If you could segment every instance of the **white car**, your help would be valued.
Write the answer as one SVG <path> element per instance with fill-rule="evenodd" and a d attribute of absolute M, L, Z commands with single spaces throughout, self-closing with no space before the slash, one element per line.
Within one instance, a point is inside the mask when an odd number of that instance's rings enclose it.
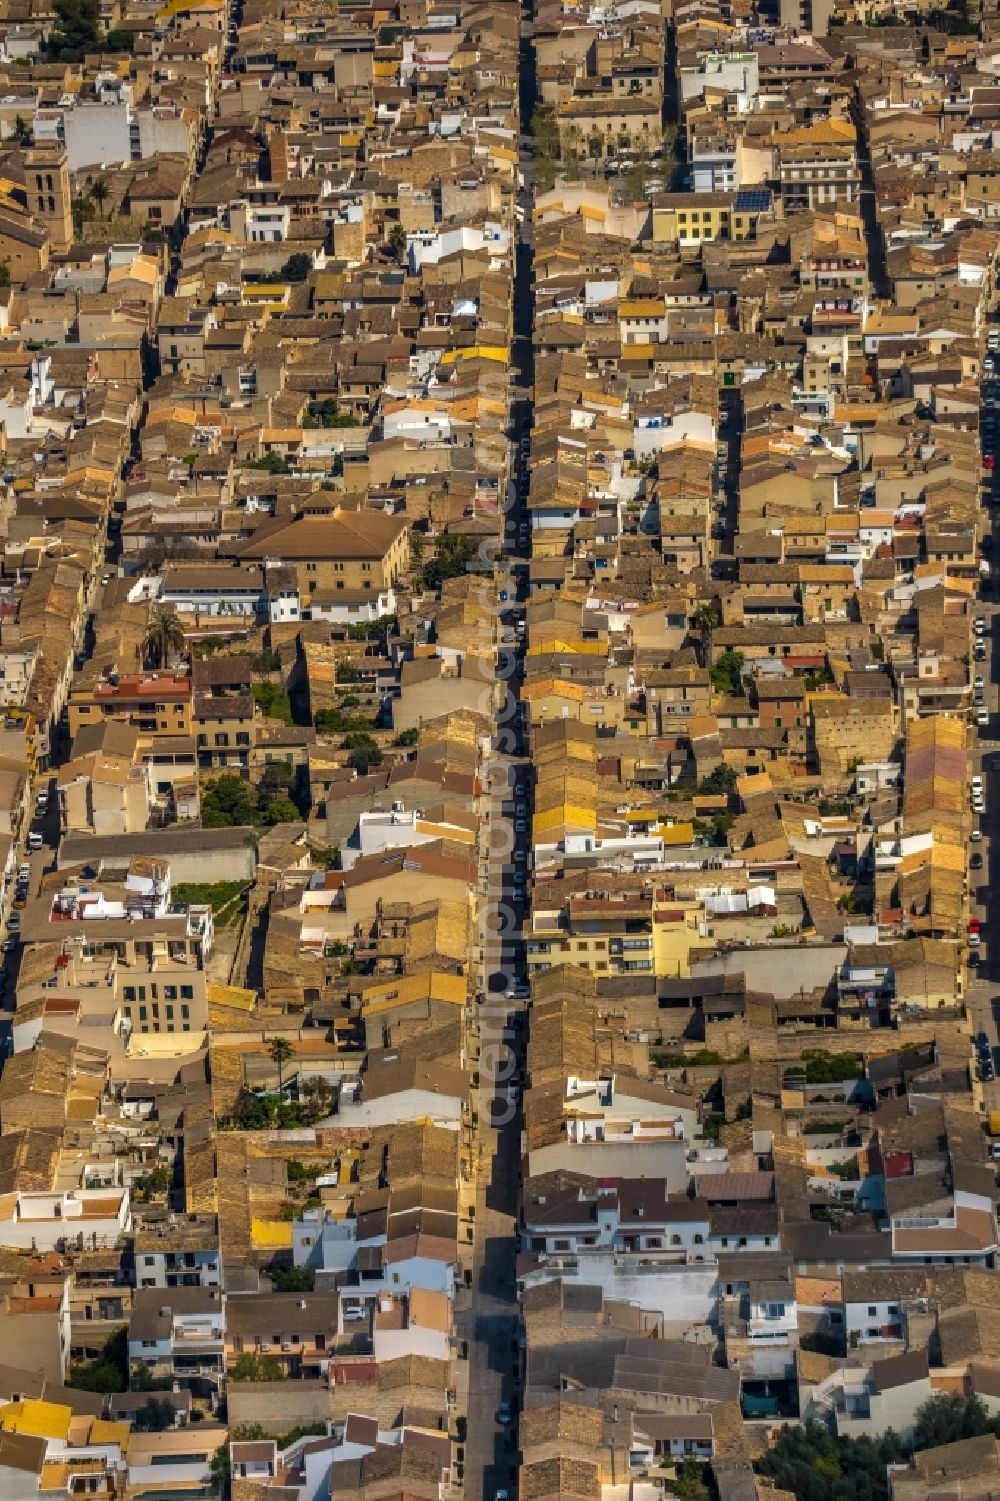
<path fill-rule="evenodd" d="M 990 716 L 988 710 L 982 709 L 977 712 L 976 719 L 977 726 L 980 728 L 987 728 L 990 723 Z"/>
<path fill-rule="evenodd" d="M 973 683 L 974 689 L 978 691 L 983 691 L 985 688 L 985 677 L 981 674 L 977 674 L 974 678 Z"/>
<path fill-rule="evenodd" d="M 980 842 L 983 838 L 981 829 L 977 827 L 972 829 L 970 833 L 970 841 L 974 843 Z"/>
<path fill-rule="evenodd" d="M 974 796 L 978 793 L 982 793 L 984 786 L 983 776 L 976 774 L 970 779 L 970 790 Z"/>
<path fill-rule="evenodd" d="M 527 999 L 530 995 L 530 987 L 526 982 L 516 981 L 511 983 L 504 992 L 504 999 L 511 1000 Z"/>

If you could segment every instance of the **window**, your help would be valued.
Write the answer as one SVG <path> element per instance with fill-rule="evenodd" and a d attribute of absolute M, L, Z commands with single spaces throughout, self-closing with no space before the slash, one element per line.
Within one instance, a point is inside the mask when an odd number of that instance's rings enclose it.
<path fill-rule="evenodd" d="M 181 1015 L 184 1020 L 188 1019 L 190 1014 L 190 1007 L 186 1004 L 181 1004 Z"/>
<path fill-rule="evenodd" d="M 876 1305 L 869 1305 L 867 1309 L 867 1316 L 871 1318 L 876 1316 L 877 1310 Z"/>
<path fill-rule="evenodd" d="M 180 988 L 180 992 L 182 1000 L 193 1000 L 193 986 L 181 984 Z"/>
<path fill-rule="evenodd" d="M 236 732 L 236 744 L 239 746 L 246 746 L 250 744 L 250 735 L 246 732 Z"/>
<path fill-rule="evenodd" d="M 214 738 L 216 747 L 228 747 L 229 741 L 229 736 L 225 733 L 217 733 Z"/>

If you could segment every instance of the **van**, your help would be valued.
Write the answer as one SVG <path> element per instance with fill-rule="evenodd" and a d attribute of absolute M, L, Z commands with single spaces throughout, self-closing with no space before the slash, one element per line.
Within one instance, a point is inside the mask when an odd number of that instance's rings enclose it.
<path fill-rule="evenodd" d="M 29 853 L 34 853 L 42 850 L 44 842 L 42 834 L 36 831 L 32 831 L 28 834 L 26 846 Z"/>
<path fill-rule="evenodd" d="M 31 866 L 29 862 L 22 862 L 18 868 L 17 877 L 18 884 L 30 882 L 31 874 Z"/>

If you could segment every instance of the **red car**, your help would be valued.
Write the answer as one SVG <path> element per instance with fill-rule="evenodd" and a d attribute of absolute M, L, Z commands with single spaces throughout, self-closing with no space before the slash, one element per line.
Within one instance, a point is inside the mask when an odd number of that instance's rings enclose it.
<path fill-rule="evenodd" d="M 995 455 L 991 453 L 987 453 L 984 457 L 984 467 L 988 470 L 993 470 L 996 462 Z"/>
<path fill-rule="evenodd" d="M 971 918 L 968 923 L 968 930 L 969 934 L 980 934 L 980 921 L 975 918 Z"/>

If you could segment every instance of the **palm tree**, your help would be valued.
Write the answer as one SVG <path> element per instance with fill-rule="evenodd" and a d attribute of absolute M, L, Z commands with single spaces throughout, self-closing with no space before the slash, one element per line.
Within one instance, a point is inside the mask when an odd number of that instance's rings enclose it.
<path fill-rule="evenodd" d="M 185 640 L 183 630 L 175 613 L 157 609 L 152 616 L 143 639 L 142 646 L 144 656 L 157 667 L 165 666 L 172 655 L 178 654 L 183 650 Z"/>
<path fill-rule="evenodd" d="M 294 1050 L 290 1042 L 282 1036 L 276 1036 L 269 1045 L 269 1056 L 278 1068 L 278 1089 L 280 1094 L 283 1089 L 283 1066 L 294 1054 Z"/>
<path fill-rule="evenodd" d="M 110 189 L 106 181 L 102 178 L 97 178 L 90 187 L 90 196 L 97 206 L 100 217 L 104 218 L 104 205 L 110 195 Z"/>
<path fill-rule="evenodd" d="M 405 227 L 399 222 L 394 222 L 388 234 L 388 244 L 399 261 L 407 245 L 407 237 Z"/>
<path fill-rule="evenodd" d="M 719 613 L 715 605 L 703 603 L 698 608 L 693 617 L 693 623 L 700 633 L 700 644 L 699 651 L 702 667 L 708 666 L 711 654 L 710 649 L 711 634 L 714 628 L 719 625 L 720 621 Z"/>

